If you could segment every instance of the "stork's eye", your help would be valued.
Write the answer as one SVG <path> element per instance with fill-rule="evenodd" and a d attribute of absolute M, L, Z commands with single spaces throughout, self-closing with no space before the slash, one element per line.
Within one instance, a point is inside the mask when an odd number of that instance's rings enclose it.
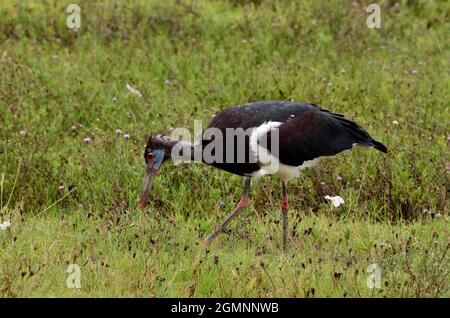
<path fill-rule="evenodd" d="M 154 154 L 150 152 L 147 154 L 147 160 L 149 163 L 153 163 L 155 158 Z"/>

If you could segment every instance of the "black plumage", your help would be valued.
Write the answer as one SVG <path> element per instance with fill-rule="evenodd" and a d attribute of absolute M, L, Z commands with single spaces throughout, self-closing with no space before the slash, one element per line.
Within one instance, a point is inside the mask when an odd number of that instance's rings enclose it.
<path fill-rule="evenodd" d="M 371 137 L 367 132 L 354 122 L 340 114 L 333 113 L 314 104 L 285 101 L 261 101 L 228 108 L 216 114 L 207 128 L 219 128 L 223 133 L 223 163 L 212 163 L 212 165 L 226 171 L 240 175 L 248 175 L 258 170 L 261 166 L 256 163 L 250 163 L 249 138 L 246 138 L 245 149 L 235 149 L 234 155 L 239 151 L 246 151 L 246 163 L 240 163 L 226 163 L 226 136 L 225 129 L 230 128 L 239 128 L 246 129 L 258 127 L 268 122 L 280 122 L 279 131 L 279 159 L 281 163 L 291 166 L 300 166 L 306 161 L 325 156 L 331 156 L 352 148 L 354 144 L 365 146 L 371 146 L 383 152 L 387 152 L 386 147 Z M 267 148 L 271 152 L 270 137 L 271 132 L 268 131 L 266 140 L 268 141 Z M 204 147 L 212 141 L 203 139 L 202 143 Z"/>

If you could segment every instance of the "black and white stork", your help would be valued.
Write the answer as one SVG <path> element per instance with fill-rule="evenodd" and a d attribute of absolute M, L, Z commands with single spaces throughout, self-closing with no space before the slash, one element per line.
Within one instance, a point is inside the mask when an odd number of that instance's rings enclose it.
<path fill-rule="evenodd" d="M 340 114 L 333 113 L 313 104 L 285 101 L 260 101 L 225 109 L 214 116 L 207 129 L 214 128 L 222 132 L 223 160 L 207 161 L 203 159 L 198 159 L 194 154 L 206 149 L 211 142 L 212 138 L 206 138 L 204 132 L 200 141 L 194 144 L 176 140 L 162 135 L 150 136 L 144 154 L 146 170 L 141 198 L 141 209 L 145 208 L 149 191 L 162 163 L 171 158 L 172 151 L 177 144 L 182 149 L 190 148 L 189 155 L 193 160 L 200 161 L 229 172 L 244 177 L 244 189 L 240 200 L 233 211 L 204 241 L 204 245 L 208 246 L 215 237 L 243 210 L 248 206 L 251 178 L 267 174 L 274 174 L 280 177 L 282 185 L 282 200 L 281 209 L 283 220 L 283 247 L 286 251 L 288 244 L 288 208 L 287 181 L 297 176 L 302 169 L 314 166 L 320 157 L 332 156 L 349 149 L 356 145 L 372 147 L 385 153 L 387 149 L 384 145 L 374 139 L 356 123 Z M 255 143 L 259 145 L 261 140 L 270 140 L 270 136 L 276 129 L 278 134 L 278 154 L 271 154 L 272 146 L 269 141 L 262 146 L 272 161 L 278 161 L 277 169 L 270 169 L 267 162 L 256 155 L 256 160 L 251 160 L 251 154 L 255 152 Z M 226 160 L 226 152 L 230 150 L 229 145 L 226 141 L 226 129 L 242 129 L 250 132 L 245 138 L 245 143 L 234 143 L 232 160 Z M 236 160 L 238 153 L 245 153 L 244 160 Z"/>

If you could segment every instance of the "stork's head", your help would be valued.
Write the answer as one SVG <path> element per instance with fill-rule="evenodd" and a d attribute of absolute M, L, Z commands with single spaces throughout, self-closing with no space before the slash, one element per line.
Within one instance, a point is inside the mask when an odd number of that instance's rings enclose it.
<path fill-rule="evenodd" d="M 146 164 L 144 179 L 141 196 L 140 202 L 140 206 L 143 211 L 145 207 L 148 199 L 149 192 L 151 191 L 152 185 L 157 174 L 162 164 L 166 159 L 170 157 L 172 147 L 175 141 L 168 137 L 159 135 L 154 136 L 150 136 L 146 147 L 144 152 L 145 166 Z"/>

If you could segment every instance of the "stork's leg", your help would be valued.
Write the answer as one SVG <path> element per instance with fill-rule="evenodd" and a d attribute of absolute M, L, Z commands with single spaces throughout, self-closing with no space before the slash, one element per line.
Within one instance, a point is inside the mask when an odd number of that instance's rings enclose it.
<path fill-rule="evenodd" d="M 287 186 L 287 182 L 283 181 L 282 182 L 282 203 L 281 208 L 283 219 L 283 250 L 287 252 L 288 244 L 288 205 Z"/>
<path fill-rule="evenodd" d="M 220 225 L 211 233 L 208 236 L 203 242 L 203 247 L 208 247 L 209 245 L 216 236 L 225 229 L 228 224 L 242 211 L 248 206 L 251 178 L 249 177 L 245 177 L 243 193 L 240 200 L 236 206 L 232 213 L 231 213 L 225 218 L 224 222 Z"/>

